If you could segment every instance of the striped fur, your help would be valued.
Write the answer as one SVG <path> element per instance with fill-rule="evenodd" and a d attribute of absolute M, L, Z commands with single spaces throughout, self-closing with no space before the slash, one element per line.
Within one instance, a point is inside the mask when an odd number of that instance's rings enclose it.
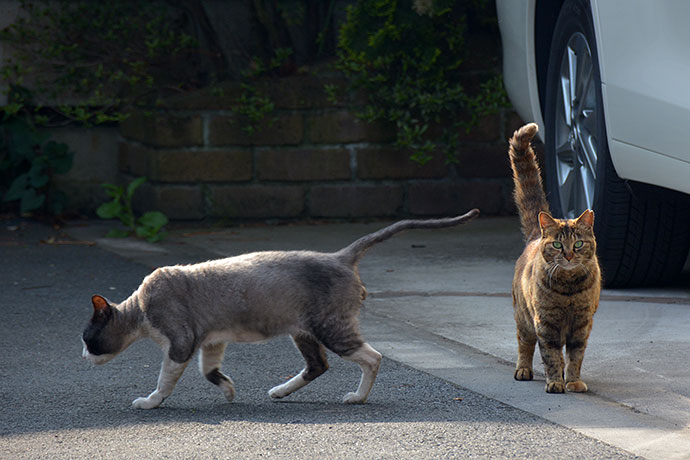
<path fill-rule="evenodd" d="M 527 242 L 539 237 L 541 233 L 538 218 L 540 212 L 549 212 L 549 207 L 542 185 L 541 174 L 534 151 L 531 146 L 531 141 L 538 129 L 537 124 L 531 123 L 522 127 L 514 133 L 509 142 L 509 154 L 515 187 L 514 198 L 519 211 L 522 226 L 522 230 Z"/>
<path fill-rule="evenodd" d="M 581 367 L 600 293 L 601 277 L 596 252 L 596 243 L 593 231 L 594 213 L 588 209 L 577 219 L 555 219 L 549 213 L 538 166 L 530 141 L 537 131 L 537 125 L 531 122 L 516 131 L 510 141 L 509 153 L 515 185 L 515 197 L 527 245 L 516 263 L 512 289 L 515 320 L 517 329 L 518 357 L 514 378 L 518 380 L 533 380 L 532 364 L 535 347 L 539 346 L 546 374 L 546 391 L 550 393 L 577 392 L 587 391 L 587 386 L 580 378 Z M 566 360 L 562 351 L 565 345 Z"/>

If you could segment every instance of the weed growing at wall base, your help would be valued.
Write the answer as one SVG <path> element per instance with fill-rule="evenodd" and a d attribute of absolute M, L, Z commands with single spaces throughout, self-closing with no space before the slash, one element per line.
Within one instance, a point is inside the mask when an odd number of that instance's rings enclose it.
<path fill-rule="evenodd" d="M 141 217 L 136 217 L 132 206 L 132 199 L 136 189 L 146 181 L 146 177 L 139 177 L 131 182 L 127 187 L 111 184 L 103 184 L 105 191 L 113 200 L 100 205 L 96 212 L 101 219 L 117 219 L 124 225 L 125 229 L 111 229 L 106 237 L 125 237 L 133 235 L 146 239 L 150 242 L 157 242 L 166 236 L 166 232 L 160 230 L 168 223 L 168 219 L 163 213 L 156 211 L 145 212 Z"/>
<path fill-rule="evenodd" d="M 0 123 L 0 185 L 0 196 L 5 203 L 18 202 L 20 214 L 38 213 L 61 214 L 66 200 L 65 194 L 54 187 L 53 179 L 55 175 L 67 173 L 72 168 L 73 154 L 66 144 L 49 140 L 50 135 L 37 129 L 26 120 L 17 116 L 6 116 Z"/>

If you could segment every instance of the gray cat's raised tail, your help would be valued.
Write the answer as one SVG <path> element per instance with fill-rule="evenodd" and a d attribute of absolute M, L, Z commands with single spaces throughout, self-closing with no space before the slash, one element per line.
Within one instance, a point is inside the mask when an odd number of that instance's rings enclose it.
<path fill-rule="evenodd" d="M 359 260 L 363 257 L 367 249 L 376 244 L 386 240 L 398 233 L 405 230 L 414 229 L 433 229 L 451 227 L 463 224 L 477 217 L 480 213 L 478 209 L 473 209 L 463 215 L 451 218 L 416 220 L 403 220 L 361 238 L 339 251 L 337 255 L 342 259 L 353 265 L 357 264 Z"/>

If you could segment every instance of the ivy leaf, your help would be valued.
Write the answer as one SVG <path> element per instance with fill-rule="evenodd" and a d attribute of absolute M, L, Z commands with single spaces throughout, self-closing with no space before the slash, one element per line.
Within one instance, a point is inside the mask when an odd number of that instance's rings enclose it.
<path fill-rule="evenodd" d="M 29 173 L 23 173 L 16 177 L 3 197 L 3 201 L 6 202 L 18 200 L 22 198 L 24 191 L 28 188 L 29 180 Z"/>
<path fill-rule="evenodd" d="M 163 213 L 156 211 L 152 211 L 144 214 L 138 219 L 138 223 L 143 226 L 151 228 L 156 230 L 156 231 L 168 223 L 168 219 Z"/>
<path fill-rule="evenodd" d="M 69 150 L 67 144 L 55 142 L 56 141 L 48 141 L 43 148 L 44 154 L 48 157 L 48 161 L 55 174 L 63 174 L 69 171 L 72 165 L 73 155 Z"/>
<path fill-rule="evenodd" d="M 158 231 L 146 238 L 147 240 L 148 241 L 152 243 L 157 242 L 161 240 L 165 237 L 167 236 L 167 232 L 162 231 Z"/>
<path fill-rule="evenodd" d="M 129 231 L 121 229 L 111 229 L 106 235 L 106 237 L 111 238 L 125 238 L 129 236 Z"/>
<path fill-rule="evenodd" d="M 141 185 L 147 180 L 146 177 L 139 177 L 131 182 L 127 187 L 126 196 L 128 200 L 132 200 L 131 199 L 136 189 Z"/>
<path fill-rule="evenodd" d="M 97 208 L 96 212 L 99 217 L 105 219 L 110 219 L 118 217 L 122 211 L 122 205 L 117 201 L 112 201 L 110 202 L 104 203 Z"/>
<path fill-rule="evenodd" d="M 25 191 L 21 198 L 20 207 L 21 213 L 26 213 L 37 209 L 41 207 L 45 200 L 45 195 L 39 195 L 35 189 L 30 188 L 25 190 Z"/>
<path fill-rule="evenodd" d="M 102 186 L 105 190 L 107 195 L 108 195 L 113 198 L 117 201 L 124 195 L 124 188 L 120 186 L 115 185 L 106 183 L 107 184 L 102 184 Z"/>
<path fill-rule="evenodd" d="M 44 186 L 48 184 L 50 177 L 45 173 L 44 168 L 44 161 L 37 161 L 41 159 L 37 159 L 37 160 L 33 162 L 32 166 L 28 173 L 29 177 L 29 182 L 31 186 L 35 189 L 39 189 Z"/>
<path fill-rule="evenodd" d="M 52 159 L 51 163 L 53 170 L 55 174 L 64 174 L 68 172 L 71 168 L 73 163 L 73 160 L 71 155 L 58 158 Z"/>
<path fill-rule="evenodd" d="M 166 235 L 167 237 L 167 232 L 163 232 L 156 229 L 149 227 L 141 226 L 136 228 L 136 235 L 140 237 L 145 238 L 150 242 L 156 242 L 162 240 Z"/>
<path fill-rule="evenodd" d="M 149 227 L 144 226 L 140 226 L 136 228 L 135 232 L 138 237 L 145 238 L 150 238 L 154 236 L 156 232 L 155 230 Z"/>

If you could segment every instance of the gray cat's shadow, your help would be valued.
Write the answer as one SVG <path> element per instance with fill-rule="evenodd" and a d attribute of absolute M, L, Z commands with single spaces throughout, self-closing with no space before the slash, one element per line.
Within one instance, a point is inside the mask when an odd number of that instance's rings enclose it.
<path fill-rule="evenodd" d="M 391 360 L 384 358 L 380 373 L 367 403 L 362 405 L 349 405 L 341 402 L 342 396 L 356 388 L 360 374 L 359 368 L 351 363 L 336 361 L 339 357 L 331 356 L 332 366 L 327 373 L 306 387 L 282 400 L 273 400 L 266 394 L 271 385 L 278 384 L 290 375 L 283 375 L 286 368 L 298 370 L 301 363 L 298 353 L 293 349 L 294 359 L 256 366 L 256 354 L 270 353 L 290 342 L 280 342 L 255 348 L 242 360 L 235 358 L 233 377 L 237 388 L 237 398 L 229 404 L 218 389 L 202 378 L 192 364 L 188 368 L 175 391 L 159 408 L 148 410 L 132 409 L 130 403 L 136 397 L 146 395 L 152 388 L 157 370 L 147 366 L 146 373 L 126 372 L 126 379 L 122 376 L 124 368 L 141 367 L 136 358 L 130 362 L 83 369 L 78 382 L 69 390 L 61 390 L 50 407 L 39 401 L 24 405 L 21 413 L 6 414 L 13 426 L 4 434 L 31 433 L 62 430 L 101 429 L 168 425 L 213 426 L 237 423 L 268 424 L 332 425 L 353 423 L 464 422 L 502 421 L 515 417 L 518 410 Z"/>
<path fill-rule="evenodd" d="M 186 389 L 176 398 L 174 394 L 157 409 L 143 411 L 132 409 L 114 410 L 112 415 L 130 423 L 158 423 L 171 422 L 215 425 L 234 422 L 285 424 L 397 423 L 404 422 L 457 422 L 502 420 L 516 409 L 489 400 L 485 397 L 413 369 L 391 360 L 384 359 L 381 372 L 367 403 L 360 405 L 347 405 L 339 401 L 346 391 L 355 388 L 359 377 L 359 369 L 350 365 L 334 366 L 324 376 L 298 392 L 282 400 L 271 400 L 263 387 L 255 385 L 244 389 L 236 378 L 237 398 L 231 403 L 226 402 L 218 390 L 188 393 Z"/>
<path fill-rule="evenodd" d="M 24 379 L 14 390 L 4 392 L 7 410 L 0 413 L 0 436 L 65 430 L 100 429 L 173 425 L 212 426 L 238 423 L 315 425 L 363 423 L 434 422 L 477 422 L 513 419 L 528 420 L 520 411 L 401 364 L 385 357 L 367 404 L 348 405 L 341 402 L 345 393 L 356 390 L 361 374 L 358 366 L 329 352 L 330 370 L 309 385 L 282 400 L 272 400 L 266 392 L 301 370 L 304 365 L 303 359 L 288 338 L 278 338 L 259 345 L 230 344 L 222 367 L 235 381 L 237 393 L 233 403 L 227 402 L 220 391 L 198 373 L 196 360 L 189 365 L 172 395 L 157 409 L 139 410 L 131 408 L 131 401 L 154 390 L 162 351 L 150 341 L 139 342 L 111 362 L 101 366 L 88 366 L 80 357 L 64 362 L 59 357 L 79 355 L 78 344 L 70 342 L 68 350 L 57 349 L 46 352 L 41 358 L 43 374 L 39 375 L 33 369 L 14 367 L 20 373 L 12 381 Z"/>
<path fill-rule="evenodd" d="M 355 390 L 360 376 L 359 368 L 351 363 L 337 361 L 341 359 L 329 353 L 330 370 L 306 387 L 284 399 L 273 400 L 266 394 L 271 385 L 290 377 L 270 369 L 302 364 L 298 355 L 293 362 L 264 363 L 261 369 L 245 368 L 239 364 L 233 374 L 237 391 L 236 399 L 229 404 L 216 388 L 196 376 L 180 383 L 179 394 L 175 393 L 158 408 L 150 411 L 117 411 L 119 415 L 132 417 L 141 423 L 156 423 L 168 420 L 210 424 L 232 422 L 318 424 L 455 421 L 491 419 L 491 415 L 475 409 L 487 402 L 484 397 L 391 360 L 384 358 L 378 378 L 366 404 L 350 405 L 341 402 L 344 393 Z"/>

